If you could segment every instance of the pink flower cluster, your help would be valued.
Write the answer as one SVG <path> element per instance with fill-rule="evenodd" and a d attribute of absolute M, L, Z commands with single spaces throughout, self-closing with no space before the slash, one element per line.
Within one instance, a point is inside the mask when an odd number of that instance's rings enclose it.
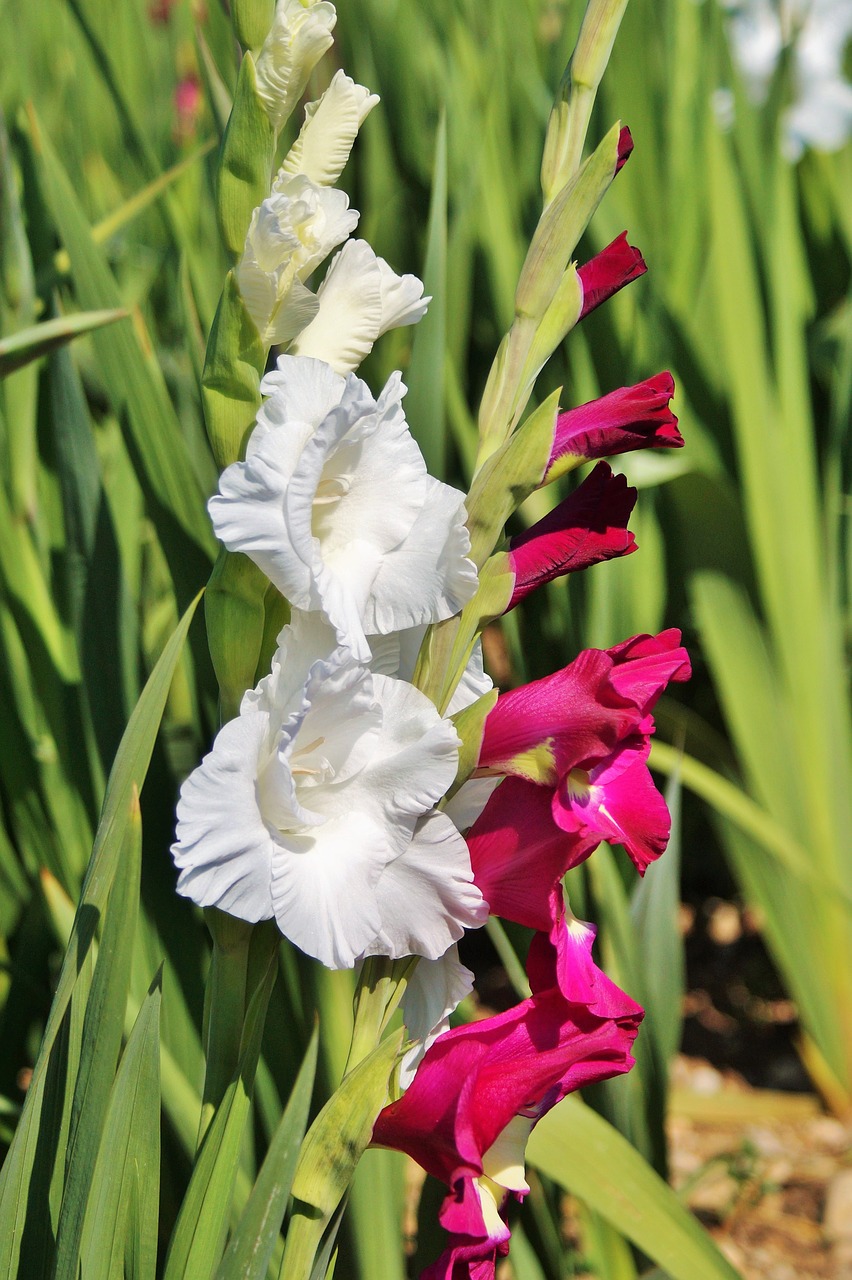
<path fill-rule="evenodd" d="M 689 679 L 690 663 L 677 630 L 635 636 L 607 650 L 585 650 L 562 670 L 500 696 L 486 723 L 475 779 L 468 788 L 495 786 L 466 834 L 475 881 L 493 914 L 535 930 L 526 963 L 532 996 L 505 1013 L 447 1031 L 430 1046 L 405 1094 L 379 1114 L 373 1142 L 407 1152 L 449 1188 L 439 1218 L 451 1237 L 443 1254 L 424 1274 L 424 1280 L 493 1280 L 497 1258 L 508 1253 L 507 1203 L 528 1191 L 523 1172 L 525 1141 L 536 1122 L 568 1092 L 631 1069 L 630 1050 L 644 1011 L 599 970 L 590 956 L 595 930 L 570 915 L 561 883 L 566 872 L 588 858 L 602 840 L 622 844 L 640 874 L 664 851 L 670 834 L 670 814 L 647 769 L 655 703 L 669 682 Z M 509 543 L 509 563 L 516 580 L 509 608 L 552 578 L 637 550 L 627 526 L 637 493 L 600 461 L 583 482 L 543 520 Z M 684 444 L 669 406 L 675 384 L 667 372 L 558 415 L 547 480 L 581 463 L 639 448 L 679 447 Z M 621 236 L 578 272 L 585 293 L 581 317 L 646 270 L 641 254 Z M 619 147 L 619 169 L 633 147 L 625 129 Z"/>

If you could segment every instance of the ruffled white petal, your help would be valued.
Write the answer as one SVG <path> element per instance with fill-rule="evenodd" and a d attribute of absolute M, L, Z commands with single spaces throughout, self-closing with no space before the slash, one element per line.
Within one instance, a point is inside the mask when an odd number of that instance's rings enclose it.
<path fill-rule="evenodd" d="M 317 293 L 318 307 L 316 315 L 295 340 L 290 349 L 291 353 L 323 358 L 338 372 L 344 373 L 356 369 L 371 349 L 381 330 L 382 318 L 382 278 L 378 259 L 364 240 L 349 240 L 332 260 L 325 278 Z"/>
<path fill-rule="evenodd" d="M 310 835 L 292 835 L 275 847 L 272 865 L 272 902 L 278 927 L 299 948 L 331 968 L 351 968 L 368 947 L 382 923 L 375 889 L 384 863 L 393 855 L 385 827 L 364 813 L 355 811 L 324 823 Z"/>
<path fill-rule="evenodd" d="M 326 0 L 278 0 L 272 25 L 257 58 L 256 76 L 257 88 L 274 128 L 278 131 L 294 109 L 304 90 L 311 72 L 321 56 L 331 45 L 336 16 L 334 5 Z"/>
<path fill-rule="evenodd" d="M 265 345 L 289 341 L 312 320 L 320 305 L 314 294 L 304 286 L 304 280 L 357 225 L 359 213 L 348 208 L 348 198 L 344 192 L 315 184 L 303 175 L 276 180 L 271 193 L 253 213 L 243 254 L 236 272 L 241 295 Z"/>
<path fill-rule="evenodd" d="M 453 944 L 442 956 L 434 960 L 420 959 L 410 979 L 401 1003 L 404 1023 L 414 1044 L 406 1052 L 400 1066 L 400 1085 L 404 1091 L 411 1082 L 417 1067 L 428 1049 L 437 1037 L 449 1027 L 449 1017 L 473 988 L 474 974 L 459 962 L 457 945 Z"/>
<path fill-rule="evenodd" d="M 347 161 L 359 129 L 368 114 L 379 101 L 379 97 L 355 82 L 342 71 L 338 69 L 321 99 L 306 105 L 305 121 L 297 139 L 284 161 L 280 172 L 288 177 L 301 173 L 320 185 L 333 185 L 341 175 Z"/>
<path fill-rule="evenodd" d="M 476 566 L 467 557 L 470 546 L 463 495 L 429 476 L 427 497 L 408 536 L 385 557 L 376 577 L 364 619 L 366 633 L 381 634 L 413 627 L 423 623 L 444 620 L 459 612 L 477 590 Z"/>
<path fill-rule="evenodd" d="M 485 778 L 472 779 L 465 783 L 445 806 L 443 811 L 449 817 L 460 832 L 467 832 L 482 813 L 491 795 L 502 780 L 502 776 Z"/>
<path fill-rule="evenodd" d="M 363 240 L 351 240 L 345 244 L 332 261 L 317 295 L 319 306 L 316 316 L 298 336 L 290 348 L 292 353 L 321 357 L 341 373 L 356 369 L 369 352 L 377 338 L 391 328 L 414 323 L 425 313 L 429 299 L 423 297 L 423 283 L 412 275 L 398 276 Z"/>
<path fill-rule="evenodd" d="M 475 593 L 476 569 L 465 553 L 470 549 L 462 494 L 426 475 L 424 460 L 408 429 L 400 401 L 405 389 L 398 374 L 392 375 L 377 401 L 353 373 L 342 379 L 321 362 L 302 356 L 283 356 L 277 372 L 264 378 L 263 388 L 272 392 L 262 407 L 243 462 L 234 463 L 221 474 L 220 491 L 208 504 L 215 532 L 230 550 L 247 553 L 298 610 L 321 610 L 359 661 L 370 660 L 367 635 L 398 631 L 450 617 Z"/>
<path fill-rule="evenodd" d="M 378 337 L 392 328 L 410 325 L 418 322 L 425 314 L 432 297 L 423 296 L 423 282 L 413 274 L 397 275 L 384 259 L 377 258 L 382 279 L 381 284 L 382 315 Z"/>
<path fill-rule="evenodd" d="M 171 853 L 180 872 L 177 891 L 202 906 L 215 906 L 252 923 L 273 915 L 270 890 L 273 838 L 257 802 L 257 777 L 268 753 L 269 716 L 256 710 L 226 724 L 220 731 L 211 751 L 183 784 L 177 808 L 176 840 Z"/>
<path fill-rule="evenodd" d="M 375 889 L 383 923 L 367 953 L 387 955 L 397 958 L 411 953 L 435 960 L 462 936 L 465 928 L 477 928 L 484 924 L 488 914 L 488 908 L 473 880 L 466 844 L 450 820 L 442 813 L 432 812 L 418 821 L 413 839 L 404 854 L 384 867 Z"/>

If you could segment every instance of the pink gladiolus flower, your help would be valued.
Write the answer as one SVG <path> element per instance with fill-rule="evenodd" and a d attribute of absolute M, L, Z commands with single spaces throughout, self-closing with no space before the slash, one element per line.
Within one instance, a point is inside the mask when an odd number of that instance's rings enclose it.
<path fill-rule="evenodd" d="M 559 414 L 549 468 L 545 476 L 545 483 L 581 460 L 595 459 L 641 448 L 681 448 L 684 442 L 677 426 L 677 419 L 668 406 L 675 389 L 671 373 L 663 372 L 632 386 L 620 388 L 595 400 Z"/>
<path fill-rule="evenodd" d="M 467 835 L 474 878 L 492 913 L 550 934 L 558 953 L 561 949 L 562 895 L 556 889 L 564 873 L 590 855 L 602 838 L 623 844 L 640 873 L 665 849 L 670 829 L 668 809 L 651 781 L 646 762 L 654 726 L 650 711 L 669 680 L 683 681 L 690 676 L 689 660 L 676 629 L 653 636 L 636 636 L 607 651 L 587 650 L 560 672 L 501 696 L 487 720 L 478 764 L 490 772 L 510 774 L 496 789 Z"/>
<path fill-rule="evenodd" d="M 578 268 L 578 274 L 583 290 L 583 301 L 579 320 L 626 285 L 646 272 L 647 267 L 640 251 L 627 243 L 627 232 L 623 232 L 609 245 L 593 257 L 589 262 Z M 619 156 L 616 173 L 626 160 L 630 152 L 626 152 L 622 159 L 621 148 L 619 144 Z"/>
<path fill-rule="evenodd" d="M 628 487 L 624 477 L 614 475 L 607 463 L 600 463 L 578 488 L 545 517 L 509 543 L 509 562 L 515 577 L 514 589 L 508 608 L 512 609 L 530 592 L 557 577 L 584 569 L 601 561 L 630 554 L 637 549 L 634 535 L 625 527 L 636 501 L 636 488 Z"/>
<path fill-rule="evenodd" d="M 478 1280 L 493 1276 L 497 1256 L 508 1252 L 509 1231 L 503 1216 L 510 1192 L 521 1200 L 528 1189 L 523 1170 L 525 1142 L 537 1121 L 568 1092 L 627 1071 L 633 1064 L 630 1050 L 644 1012 L 594 965 L 590 953 L 594 932 L 575 921 L 573 952 L 579 999 L 569 1000 L 556 981 L 556 953 L 546 937 L 537 939 L 530 971 L 533 996 L 505 1013 L 443 1033 L 427 1052 L 403 1098 L 383 1109 L 374 1127 L 373 1143 L 405 1151 L 451 1189 L 440 1210 L 440 1222 L 452 1235 L 448 1249 L 423 1274 L 422 1280 Z"/>

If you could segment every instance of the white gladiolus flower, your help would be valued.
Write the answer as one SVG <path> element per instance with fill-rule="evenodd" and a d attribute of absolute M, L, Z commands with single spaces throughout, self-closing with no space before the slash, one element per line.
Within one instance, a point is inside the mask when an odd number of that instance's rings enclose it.
<path fill-rule="evenodd" d="M 434 808 L 455 777 L 459 741 L 450 720 L 442 719 L 428 698 L 403 680 L 371 673 L 339 647 L 328 658 L 311 659 L 308 631 L 285 627 L 270 675 L 245 697 L 239 716 L 221 729 L 210 753 L 182 786 L 173 856 L 180 871 L 177 890 L 202 906 L 216 906 L 250 922 L 274 916 L 282 932 L 302 950 L 332 968 L 352 967 L 364 955 L 441 957 L 466 928 L 483 924 L 488 910 L 473 882 L 467 846 L 450 820 Z"/>
<path fill-rule="evenodd" d="M 237 270 L 237 280 L 246 307 L 266 346 L 289 341 L 306 326 L 317 312 L 320 304 L 302 282 L 356 226 L 359 214 L 348 207 L 348 197 L 341 191 L 316 185 L 303 175 L 277 182 L 272 193 L 254 212 L 247 236 L 245 249 Z"/>
<path fill-rule="evenodd" d="M 260 389 L 267 395 L 248 443 L 246 460 L 229 465 L 220 478 L 220 490 L 208 505 L 216 534 L 230 550 L 248 554 L 297 610 L 321 611 L 358 660 L 370 660 L 369 634 L 383 634 L 452 617 L 475 592 L 477 571 L 467 556 L 470 546 L 463 495 L 429 476 L 419 448 L 411 436 L 400 403 L 405 389 L 397 372 L 393 374 L 376 402 L 366 384 L 350 373 L 344 379 L 323 362 L 303 357 L 281 356 L 277 370 L 265 376 Z"/>
<path fill-rule="evenodd" d="M 412 324 L 423 318 L 430 298 L 423 298 L 423 283 L 413 275 L 398 276 L 363 240 L 349 240 L 333 259 L 317 294 L 318 308 L 315 316 L 290 347 L 290 353 L 325 359 L 338 373 L 352 372 L 363 361 L 377 339 L 390 328 Z"/>
<path fill-rule="evenodd" d="M 332 31 L 336 22 L 336 12 L 333 4 L 323 0 L 278 0 L 272 26 L 257 57 L 256 76 L 257 89 L 277 133 L 295 107 L 304 90 L 311 72 L 319 59 L 332 43 Z"/>
<path fill-rule="evenodd" d="M 298 137 L 279 170 L 279 180 L 302 174 L 318 185 L 333 185 L 339 178 L 346 164 L 359 129 L 379 98 L 365 87 L 356 83 L 342 71 L 338 69 L 324 95 L 305 107 L 305 121 Z"/>

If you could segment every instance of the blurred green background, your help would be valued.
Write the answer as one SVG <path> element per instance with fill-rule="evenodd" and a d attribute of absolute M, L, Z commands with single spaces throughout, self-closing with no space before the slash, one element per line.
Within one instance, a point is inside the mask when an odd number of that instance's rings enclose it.
<path fill-rule="evenodd" d="M 500 683 L 517 683 L 563 666 L 583 646 L 608 646 L 633 633 L 682 626 L 696 675 L 659 707 L 655 763 L 677 817 L 672 847 L 639 889 L 622 853 L 603 849 L 568 881 L 575 910 L 599 923 L 603 966 L 649 1009 L 637 1073 L 601 1091 L 594 1103 L 662 1173 L 668 1066 L 680 1040 L 684 971 L 676 904 L 738 895 L 751 908 L 771 957 L 765 972 L 796 1002 L 802 1063 L 828 1106 L 842 1114 L 852 1099 L 852 733 L 850 726 L 850 406 L 852 402 L 852 147 L 787 159 L 786 113 L 802 78 L 792 49 L 783 49 L 758 105 L 732 59 L 725 13 L 713 0 L 631 0 L 593 115 L 592 143 L 619 117 L 630 126 L 636 147 L 581 243 L 582 262 L 625 229 L 648 261 L 648 274 L 581 323 L 539 379 L 535 403 L 559 385 L 566 408 L 670 367 L 686 449 L 614 460 L 641 493 L 633 521 L 640 553 L 542 591 L 487 637 L 486 654 Z M 215 548 L 203 506 L 217 479 L 202 425 L 199 382 L 204 346 L 228 263 L 216 230 L 212 178 L 239 59 L 220 0 L 43 0 L 25 9 L 4 0 L 7 53 L 0 69 L 0 722 L 0 1137 L 8 1143 L 43 1029 L 114 753 L 143 683 L 182 613 L 209 575 Z M 410 368 L 407 413 L 432 471 L 466 488 L 476 447 L 475 410 L 496 346 L 512 318 L 515 282 L 540 208 L 538 173 L 546 118 L 583 14 L 576 0 L 340 0 L 336 46 L 315 73 L 309 97 L 321 92 L 337 65 L 381 95 L 344 177 L 365 238 L 399 271 L 425 272 L 433 307 L 420 328 L 387 334 L 363 369 L 375 390 L 393 367 Z M 201 918 L 176 895 L 168 849 L 177 784 L 207 747 L 216 726 L 216 688 L 198 621 L 171 692 L 143 798 L 142 892 L 131 973 L 133 1014 L 165 957 L 161 1034 L 165 1053 L 161 1231 L 165 1238 L 186 1180 L 195 1127 L 181 1111 L 202 1077 L 201 1021 L 208 943 Z M 332 1079 L 348 1038 L 349 975 L 318 974 L 287 952 L 267 1028 L 244 1176 L 252 1178 L 304 1050 L 315 1004 L 323 1009 L 321 1069 Z M 346 1275 L 402 1276 L 400 1163 L 388 1153 L 370 1153 L 352 1196 Z M 551 1184 L 540 1179 L 525 1209 L 518 1276 L 565 1275 Z M 116 307 L 128 316 L 21 365 L 10 337 L 40 322 Z M 632 1258 L 597 1235 L 600 1276 L 636 1275 Z M 526 943 L 520 930 L 493 938 L 508 969 Z M 532 521 L 552 504 L 553 494 L 534 495 L 518 517 Z M 496 959 L 481 946 L 472 961 L 484 973 Z"/>

